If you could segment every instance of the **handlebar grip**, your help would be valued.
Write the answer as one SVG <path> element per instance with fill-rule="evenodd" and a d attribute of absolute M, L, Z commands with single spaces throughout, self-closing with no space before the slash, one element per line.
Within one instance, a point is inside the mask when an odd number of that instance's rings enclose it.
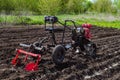
<path fill-rule="evenodd" d="M 22 44 L 21 42 L 20 46 L 23 47 L 30 48 L 31 46 L 32 45 Z M 42 47 L 38 47 L 34 46 L 35 49 L 38 50 L 42 50 L 44 48 Z"/>
<path fill-rule="evenodd" d="M 20 43 L 19 45 L 22 47 L 27 47 L 28 49 L 31 45 L 24 44 Z"/>

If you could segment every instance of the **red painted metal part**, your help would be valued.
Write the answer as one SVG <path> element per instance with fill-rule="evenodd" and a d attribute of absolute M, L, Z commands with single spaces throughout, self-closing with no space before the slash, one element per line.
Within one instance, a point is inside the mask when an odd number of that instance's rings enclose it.
<path fill-rule="evenodd" d="M 40 54 L 36 54 L 22 50 L 23 49 L 17 49 L 16 52 L 17 53 L 15 57 L 12 61 L 12 65 L 16 66 L 19 62 L 20 64 L 19 57 L 20 54 L 25 54 L 26 55 L 24 59 L 24 63 L 26 61 L 28 56 L 32 56 L 37 58 L 38 59 L 34 62 L 31 62 L 26 65 L 25 68 L 26 71 L 33 71 L 38 70 L 38 65 L 41 59 L 41 55 Z"/>
<path fill-rule="evenodd" d="M 89 29 L 93 26 L 91 24 L 85 23 L 86 24 L 82 24 L 83 29 L 84 28 L 88 28 Z"/>
<path fill-rule="evenodd" d="M 90 28 L 93 26 L 91 24 L 85 23 L 86 24 L 82 24 L 82 26 L 85 31 L 85 37 L 88 39 L 92 38 L 91 37 Z"/>
<path fill-rule="evenodd" d="M 17 49 L 18 54 L 19 53 L 22 53 L 28 55 L 35 57 L 39 56 L 40 58 L 40 55 L 39 54 L 35 54 L 30 52 L 25 51 L 21 49 Z"/>
<path fill-rule="evenodd" d="M 82 28 L 85 30 L 85 37 L 88 39 L 92 38 L 91 37 L 90 29 L 86 28 Z"/>

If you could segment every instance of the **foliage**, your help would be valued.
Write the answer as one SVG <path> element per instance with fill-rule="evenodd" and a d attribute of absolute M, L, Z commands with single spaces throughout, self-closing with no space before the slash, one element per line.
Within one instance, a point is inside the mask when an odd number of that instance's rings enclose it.
<path fill-rule="evenodd" d="M 54 15 L 58 13 L 60 9 L 60 1 L 62 0 L 39 0 L 39 4 L 38 7 L 41 14 Z"/>
<path fill-rule="evenodd" d="M 13 5 L 14 0 L 0 0 L 0 11 L 5 10 L 5 13 L 8 14 L 10 13 L 10 11 L 14 10 L 14 3 Z"/>
<path fill-rule="evenodd" d="M 118 9 L 116 10 L 120 11 L 120 0 L 114 0 L 114 6 Z"/>
<path fill-rule="evenodd" d="M 111 13 L 112 9 L 113 9 L 112 6 L 112 1 L 110 0 L 97 0 L 94 2 L 93 9 L 95 11 L 96 11 L 100 13 L 105 13 L 103 12 L 107 13 Z"/>
<path fill-rule="evenodd" d="M 7 14 L 11 14 L 11 12 L 15 13 L 20 14 L 25 11 L 26 12 L 32 12 L 32 14 L 42 14 L 46 15 L 49 14 L 53 15 L 60 14 L 79 14 L 89 12 L 106 13 L 117 13 L 120 9 L 120 0 L 114 0 L 114 2 L 113 2 L 110 0 L 93 0 L 94 2 L 89 1 L 91 0 L 0 0 L 0 12 L 4 11 L 6 15 Z"/>

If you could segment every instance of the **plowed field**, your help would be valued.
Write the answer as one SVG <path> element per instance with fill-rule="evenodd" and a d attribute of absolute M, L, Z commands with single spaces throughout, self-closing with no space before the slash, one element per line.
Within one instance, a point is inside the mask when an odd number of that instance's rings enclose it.
<path fill-rule="evenodd" d="M 96 59 L 92 59 L 81 54 L 77 54 L 71 50 L 69 50 L 66 52 L 65 59 L 62 65 L 60 66 L 54 66 L 56 65 L 52 62 L 51 53 L 47 53 L 43 55 L 42 56 L 42 60 L 39 65 L 39 69 L 38 71 L 30 72 L 25 71 L 23 67 L 13 67 L 13 65 L 11 65 L 11 60 L 14 58 L 15 54 L 15 49 L 19 47 L 19 43 L 32 43 L 35 41 L 40 37 L 44 37 L 48 35 L 48 33 L 44 31 L 44 29 L 39 26 L 31 26 L 27 27 L 12 27 L 0 28 L 0 80 L 56 80 L 54 79 L 59 80 L 120 80 L 120 30 L 109 28 L 104 28 L 94 27 L 91 29 L 92 35 L 92 40 L 95 44 L 96 43 L 98 49 L 97 54 L 98 55 Z M 71 33 L 66 33 L 69 34 Z"/>

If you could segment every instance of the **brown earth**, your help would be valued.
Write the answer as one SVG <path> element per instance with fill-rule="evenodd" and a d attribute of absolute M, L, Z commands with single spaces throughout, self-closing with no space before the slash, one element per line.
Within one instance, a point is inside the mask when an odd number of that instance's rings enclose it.
<path fill-rule="evenodd" d="M 120 80 L 120 30 L 116 29 L 108 28 L 104 28 L 94 27 L 91 29 L 92 35 L 92 40 L 95 44 L 96 43 L 98 49 L 97 54 L 98 55 L 96 59 L 92 59 L 81 54 L 77 54 L 75 53 L 71 50 L 69 50 L 66 52 L 65 59 L 62 65 L 60 66 L 54 66 L 56 65 L 52 62 L 51 53 L 47 53 L 43 55 L 42 56 L 42 60 L 39 65 L 39 69 L 38 71 L 30 72 L 25 71 L 23 67 L 13 67 L 13 65 L 11 65 L 11 60 L 14 58 L 15 54 L 15 49 L 19 47 L 19 43 L 32 43 L 38 39 L 40 37 L 44 37 L 48 35 L 48 33 L 44 31 L 44 29 L 39 26 L 30 26 L 26 27 L 12 27 L 0 28 L 0 80 L 56 80 L 54 79 L 59 80 Z M 71 33 L 66 33 L 69 34 Z"/>

